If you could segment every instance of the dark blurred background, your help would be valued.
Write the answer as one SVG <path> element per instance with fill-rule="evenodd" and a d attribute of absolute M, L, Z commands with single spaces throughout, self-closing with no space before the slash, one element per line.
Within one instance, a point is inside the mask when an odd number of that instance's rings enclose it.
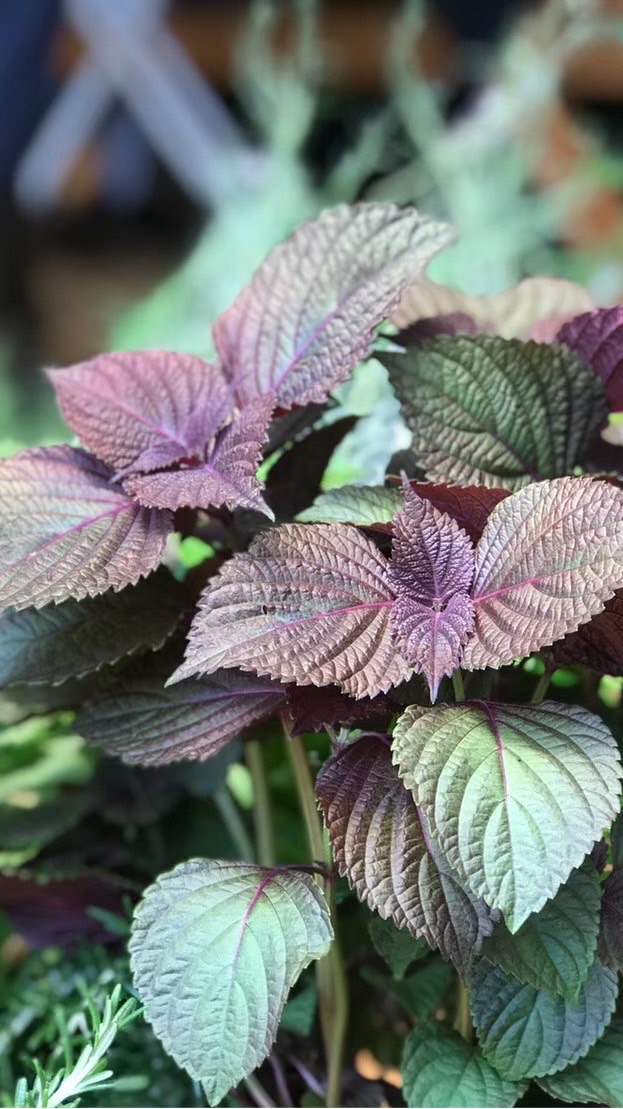
<path fill-rule="evenodd" d="M 455 221 L 462 241 L 436 262 L 435 277 L 475 292 L 491 292 L 535 271 L 568 276 L 588 284 L 597 302 L 615 300 L 623 290 L 622 244 L 623 133 L 623 2 L 619 0 L 561 0 L 538 5 L 501 0 L 437 0 L 429 4 L 391 0 L 171 0 L 1 0 L 0 16 L 0 451 L 61 434 L 41 373 L 41 366 L 74 362 L 109 348 L 164 346 L 210 354 L 209 326 L 272 245 L 300 222 L 331 203 L 365 197 L 410 202 Z"/>

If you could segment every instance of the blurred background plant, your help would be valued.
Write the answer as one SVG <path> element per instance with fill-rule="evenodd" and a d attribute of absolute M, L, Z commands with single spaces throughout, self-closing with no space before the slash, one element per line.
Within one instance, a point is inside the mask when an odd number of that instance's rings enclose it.
<path fill-rule="evenodd" d="M 190 73 L 167 39 L 158 39 L 158 62 L 189 91 L 203 69 L 203 90 L 195 100 L 213 145 L 192 147 L 198 121 L 170 97 L 137 100 L 132 76 L 146 61 L 138 22 L 127 41 L 136 52 L 122 79 L 121 98 L 132 110 L 104 106 L 108 86 L 85 74 L 96 123 L 76 141 L 76 115 L 52 118 L 54 143 L 45 139 L 59 85 L 82 73 L 81 37 L 116 31 L 103 21 L 128 5 L 42 0 L 34 24 L 21 0 L 12 0 L 0 10 L 0 86 L 28 85 L 21 126 L 0 120 L 3 250 L 0 273 L 0 454 L 65 435 L 40 372 L 42 364 L 76 362 L 102 350 L 165 347 L 211 356 L 210 326 L 272 246 L 305 219 L 331 204 L 371 198 L 414 204 L 455 223 L 458 241 L 434 261 L 432 277 L 471 292 L 493 292 L 535 272 L 580 280 L 602 304 L 619 298 L 623 289 L 623 149 L 619 118 L 623 89 L 623 5 L 595 0 L 556 0 L 520 11 L 511 4 L 335 3 L 175 3 L 170 24 L 196 68 Z M 237 744 L 203 768 L 132 769 L 87 748 L 73 730 L 70 683 L 41 689 L 34 705 L 14 686 L 0 701 L 0 1104 L 46 1105 L 202 1105 L 202 1093 L 167 1059 L 130 999 L 125 940 L 129 913 L 141 891 L 157 873 L 192 855 L 251 858 L 253 779 Z M 415 972 L 388 972 L 369 940 L 367 912 L 344 892 L 349 961 L 362 967 L 361 992 L 378 991 L 377 1018 L 355 996 L 353 1038 L 363 1046 L 346 1085 L 352 1104 L 398 1103 L 396 1064 L 404 1031 L 424 1010 L 443 1007 L 447 976 L 438 959 L 409 951 Z M 380 480 L 390 453 L 404 445 L 383 370 L 371 360 L 339 394 L 331 417 L 360 416 L 332 456 L 323 485 Z M 291 1003 L 269 1073 L 278 1085 L 284 1062 L 300 1077 L 295 1104 L 314 1104 L 323 1090 L 305 1037 L 315 1013 L 313 978 L 305 976 Z M 276 737 L 263 736 L 280 860 L 304 861 L 292 781 Z M 211 551 L 197 540 L 187 540 L 175 552 L 177 576 L 192 572 Z M 620 735 L 620 682 L 602 690 L 602 710 Z M 558 697 L 574 700 L 578 685 L 573 671 L 560 671 Z M 259 1105 L 257 1088 L 229 1103 Z M 322 741 L 313 736 L 310 753 L 322 752 Z"/>

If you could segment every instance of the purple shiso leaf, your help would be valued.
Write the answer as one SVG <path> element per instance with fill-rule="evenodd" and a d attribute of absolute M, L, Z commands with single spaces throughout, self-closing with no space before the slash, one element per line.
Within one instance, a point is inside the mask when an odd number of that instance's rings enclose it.
<path fill-rule="evenodd" d="M 623 410 L 623 305 L 618 305 L 613 307 L 598 309 L 584 313 L 565 323 L 556 336 L 556 341 L 567 346 L 578 354 L 594 371 L 603 382 L 611 409 L 618 411 Z"/>
<path fill-rule="evenodd" d="M 273 404 L 270 396 L 249 402 L 243 410 L 218 436 L 206 456 L 192 465 L 169 471 L 133 476 L 124 482 L 124 488 L 142 504 L 151 507 L 166 508 L 224 506 L 230 509 L 241 508 L 253 509 L 273 519 L 273 514 L 263 498 L 261 486 L 256 476 Z"/>
<path fill-rule="evenodd" d="M 120 679 L 116 685 L 87 704 L 76 720 L 76 730 L 88 742 L 129 763 L 150 766 L 163 765 L 184 759 L 205 760 L 215 755 L 246 728 L 270 716 L 284 704 L 285 690 L 270 680 L 232 670 L 219 672 L 198 680 L 194 678 L 165 689 L 159 672 L 138 671 L 135 675 Z"/>
<path fill-rule="evenodd" d="M 429 685 L 431 700 L 435 702 L 442 677 L 451 675 L 460 662 L 461 651 L 474 626 L 474 609 L 469 593 L 474 574 L 474 550 L 470 538 L 453 519 L 416 494 L 404 481 L 404 508 L 396 515 L 393 525 L 393 554 L 389 574 L 389 582 L 396 599 L 392 612 L 392 626 L 401 653 L 418 673 L 423 673 Z"/>
<path fill-rule="evenodd" d="M 152 471 L 204 452 L 207 445 L 230 416 L 233 408 L 233 394 L 219 368 L 190 355 L 157 350 L 103 354 L 89 361 L 49 373 L 64 418 L 83 444 L 120 474 Z"/>
<path fill-rule="evenodd" d="M 384 692 L 409 677 L 412 670 L 396 650 L 389 622 L 393 598 L 387 581 L 388 562 L 371 541 L 350 526 L 285 525 L 257 537 L 247 553 L 237 555 L 224 566 L 205 592 L 190 632 L 185 661 L 172 678 L 176 680 L 233 666 L 297 684 L 336 685 L 357 698 Z"/>
<path fill-rule="evenodd" d="M 496 505 L 509 496 L 509 490 L 476 485 L 462 486 L 420 482 L 410 482 L 410 487 L 414 493 L 428 501 L 441 512 L 451 517 L 470 537 L 475 543 L 479 540 L 489 517 Z"/>
<path fill-rule="evenodd" d="M 64 445 L 26 450 L 0 462 L 0 609 L 38 607 L 73 597 L 77 599 L 124 588 L 150 573 L 160 563 L 167 538 L 173 527 L 170 512 L 141 507 L 111 480 L 111 470 L 84 451 Z"/>
<path fill-rule="evenodd" d="M 411 208 L 401 209 L 391 204 L 341 205 L 302 225 L 289 239 L 272 251 L 231 307 L 219 317 L 214 326 L 214 341 L 228 379 L 235 385 L 239 400 L 246 401 L 257 395 L 273 393 L 282 409 L 321 400 L 369 353 L 378 324 L 390 314 L 410 282 L 419 276 L 435 253 L 450 242 L 453 235 L 448 225 L 430 220 Z"/>
<path fill-rule="evenodd" d="M 476 550 L 476 569 L 472 593 L 475 611 L 475 633 L 465 647 L 462 665 L 469 669 L 500 666 L 547 646 L 578 628 L 602 610 L 615 591 L 623 586 L 623 490 L 589 477 L 566 477 L 532 484 L 502 501 L 492 512 Z"/>
<path fill-rule="evenodd" d="M 598 614 L 560 641 L 554 644 L 553 655 L 556 664 L 560 666 L 582 664 L 604 674 L 615 676 L 623 676 L 623 590 L 618 590 L 611 599 L 607 601 L 603 611 Z"/>
<path fill-rule="evenodd" d="M 316 783 L 316 794 L 329 834 L 338 867 L 358 896 L 386 919 L 390 917 L 397 927 L 406 928 L 416 937 L 422 937 L 464 972 L 481 948 L 483 940 L 493 929 L 492 916 L 484 902 L 465 889 L 431 834 L 426 816 L 416 805 L 410 791 L 404 787 L 392 762 L 390 745 L 377 737 L 366 736 L 342 746 L 323 766 Z"/>

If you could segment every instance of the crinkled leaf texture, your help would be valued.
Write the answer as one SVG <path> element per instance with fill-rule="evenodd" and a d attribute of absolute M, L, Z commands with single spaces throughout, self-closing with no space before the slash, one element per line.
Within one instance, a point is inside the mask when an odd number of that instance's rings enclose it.
<path fill-rule="evenodd" d="M 84 739 L 129 763 L 160 765 L 184 759 L 210 759 L 246 728 L 273 714 L 283 705 L 285 691 L 270 680 L 233 671 L 221 671 L 204 678 L 188 680 L 165 689 L 163 677 L 147 669 L 135 677 L 121 678 L 115 686 L 87 704 L 77 718 L 75 729 Z"/>
<path fill-rule="evenodd" d="M 39 609 L 9 611 L 0 617 L 0 687 L 13 683 L 58 683 L 87 674 L 139 651 L 160 647 L 180 623 L 188 597 L 166 569 L 162 568 L 149 577 L 118 593 L 110 592 L 78 601 L 71 599 Z"/>
<path fill-rule="evenodd" d="M 623 870 L 616 867 L 606 880 L 602 888 L 601 922 L 599 940 L 599 956 L 606 966 L 618 973 L 623 973 Z"/>
<path fill-rule="evenodd" d="M 416 937 L 422 937 L 464 972 L 493 926 L 490 912 L 484 903 L 465 889 L 430 834 L 426 817 L 416 806 L 409 791 L 404 788 L 392 764 L 390 746 L 374 736 L 365 736 L 339 748 L 324 765 L 317 779 L 316 794 L 328 830 L 338 867 L 356 893 L 384 918 L 391 918 L 397 927 L 406 928 Z"/>
<path fill-rule="evenodd" d="M 421 320 L 429 320 L 434 317 L 462 316 L 466 320 L 473 320 L 479 332 L 492 332 L 504 337 L 525 339 L 538 337 L 541 341 L 552 338 L 562 322 L 592 308 L 592 301 L 587 291 L 581 286 L 567 280 L 541 276 L 526 278 L 517 284 L 498 293 L 485 296 L 470 295 L 425 279 L 416 282 L 405 294 L 398 308 L 393 312 L 391 320 L 400 329 L 409 327 Z M 548 334 L 544 329 L 544 324 L 550 329 Z"/>
<path fill-rule="evenodd" d="M 130 948 L 135 987 L 157 1036 L 177 1063 L 203 1084 L 209 1104 L 217 1105 L 232 1087 L 259 1066 L 271 1049 L 288 992 L 307 965 L 327 952 L 333 936 L 328 908 L 315 882 L 304 874 L 246 864 L 196 859 L 182 864 L 160 878 L 147 891 L 135 914 Z"/>
<path fill-rule="evenodd" d="M 519 1085 L 502 1077 L 484 1057 L 476 1045 L 469 1044 L 450 1028 L 437 1020 L 420 1024 L 406 1039 L 402 1060 L 403 1096 L 407 1106 L 422 1109 L 440 1107 L 447 1109 L 472 1106 L 478 1109 L 496 1109 L 514 1106 L 521 1092 Z"/>
<path fill-rule="evenodd" d="M 270 676 L 284 682 L 321 685 L 336 684 L 355 697 L 373 696 L 404 680 L 411 671 L 395 649 L 390 627 L 392 596 L 387 581 L 387 562 L 370 540 L 348 525 L 330 526 L 291 524 L 258 536 L 247 552 L 231 559 L 210 583 L 191 628 L 185 662 L 174 675 L 174 680 L 233 666 Z"/>
<path fill-rule="evenodd" d="M 173 523 L 170 512 L 141 507 L 112 481 L 109 469 L 84 451 L 65 446 L 28 449 L 0 462 L 0 609 L 38 607 L 72 598 L 80 599 L 134 584 L 158 566 Z"/>
<path fill-rule="evenodd" d="M 401 489 L 381 486 L 360 486 L 352 485 L 329 490 L 320 494 L 311 506 L 299 514 L 298 518 L 301 522 L 312 523 L 343 523 L 361 526 L 373 527 L 377 524 L 390 524 L 402 504 L 403 499 Z"/>
<path fill-rule="evenodd" d="M 552 1074 L 572 1064 L 585 1055 L 602 1034 L 612 1016 L 616 1002 L 618 987 L 616 975 L 596 960 L 575 1004 L 564 999 L 522 984 L 498 967 L 492 967 L 484 961 L 477 965 L 470 980 L 472 1014 L 483 1053 L 501 1074 L 513 1081 Z"/>
<path fill-rule="evenodd" d="M 150 472 L 202 453 L 206 446 L 230 415 L 233 407 L 232 391 L 220 370 L 191 355 L 158 350 L 102 354 L 89 361 L 49 373 L 64 418 L 85 446 L 116 471 Z"/>
<path fill-rule="evenodd" d="M 534 481 L 568 474 L 582 460 L 608 416 L 603 386 L 592 370 L 571 351 L 562 347 L 481 335 L 474 337 L 444 337 L 426 342 L 404 354 L 380 354 L 403 408 L 404 418 L 413 432 L 413 450 L 430 480 L 503 487 L 512 490 Z"/>
<path fill-rule="evenodd" d="M 345 523 L 390 533 L 392 520 L 403 504 L 403 496 L 400 488 L 393 486 L 344 486 L 321 494 L 310 508 L 301 513 L 298 518 L 301 522 Z M 452 517 L 468 534 L 474 542 L 478 542 L 491 511 L 498 503 L 509 495 L 508 490 L 491 488 L 484 486 L 456 486 L 426 482 L 411 481 L 409 485 L 413 492 L 431 503 L 434 507 Z"/>
<path fill-rule="evenodd" d="M 420 215 L 414 208 L 401 209 L 391 204 L 359 204 L 330 208 L 318 218 L 302 225 L 287 241 L 274 249 L 230 308 L 217 319 L 213 332 L 215 344 L 225 371 L 242 402 L 267 393 L 275 394 L 280 408 L 322 400 L 369 352 L 377 326 L 394 309 L 408 284 L 421 274 L 433 255 L 453 238 L 449 227 Z"/>
<path fill-rule="evenodd" d="M 450 676 L 459 665 L 462 649 L 473 629 L 474 612 L 469 593 L 474 573 L 474 551 L 470 538 L 453 519 L 413 492 L 405 481 L 404 488 L 404 508 L 395 516 L 393 530 L 393 552 L 389 573 L 389 581 L 395 600 L 392 610 L 392 625 L 400 652 L 417 673 L 423 673 L 428 683 L 432 703 L 436 700 L 440 683 L 444 676 Z"/>
<path fill-rule="evenodd" d="M 401 776 L 425 814 L 449 862 L 475 894 L 503 913 L 508 928 L 515 933 L 532 913 L 538 912 L 584 857 L 618 811 L 620 766 L 617 745 L 600 718 L 579 707 L 547 702 L 539 706 L 478 702 L 427 709 L 410 706 L 396 725 L 393 742 L 394 759 Z"/>
<path fill-rule="evenodd" d="M 611 409 L 619 411 L 623 408 L 623 305 L 589 311 L 577 316 L 564 324 L 558 333 L 557 340 L 576 352 L 594 371 L 603 382 Z"/>
<path fill-rule="evenodd" d="M 273 404 L 270 397 L 257 399 L 247 404 L 241 414 L 233 419 L 191 464 L 181 468 L 131 476 L 123 485 L 140 503 L 150 507 L 166 508 L 224 506 L 230 509 L 245 508 L 260 512 L 272 518 L 273 514 L 265 502 L 256 476 Z"/>
<path fill-rule="evenodd" d="M 483 957 L 501 968 L 521 982 L 554 994 L 560 994 L 572 1003 L 577 1002 L 580 990 L 588 975 L 596 954 L 599 930 L 601 889 L 597 870 L 590 862 L 573 872 L 551 901 L 547 902 L 539 912 L 531 915 L 515 935 L 511 935 L 503 924 L 497 926 L 483 948 Z"/>
<path fill-rule="evenodd" d="M 617 590 L 613 597 L 605 603 L 604 610 L 554 645 L 553 653 L 555 662 L 559 666 L 582 664 L 604 674 L 619 676 L 623 675 L 623 590 Z"/>
<path fill-rule="evenodd" d="M 607 483 L 585 478 L 564 478 L 534 484 L 505 499 L 492 512 L 476 550 L 476 569 L 472 591 L 475 613 L 475 633 L 466 646 L 462 665 L 469 669 L 503 665 L 523 655 L 527 655 L 573 631 L 603 609 L 605 604 L 623 582 L 623 491 Z"/>
<path fill-rule="evenodd" d="M 550 1096 L 559 1100 L 576 1105 L 588 1102 L 606 1105 L 615 1109 L 623 1104 L 623 1019 L 614 1019 L 601 1037 L 583 1058 L 576 1063 L 551 1077 L 540 1079 L 539 1084 Z"/>

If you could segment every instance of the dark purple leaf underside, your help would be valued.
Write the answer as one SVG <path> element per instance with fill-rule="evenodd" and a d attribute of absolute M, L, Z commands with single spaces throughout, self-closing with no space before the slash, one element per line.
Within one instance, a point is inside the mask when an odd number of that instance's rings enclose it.
<path fill-rule="evenodd" d="M 172 523 L 170 512 L 147 509 L 137 504 L 118 486 L 111 483 L 110 470 L 85 452 L 66 446 L 54 446 L 24 451 L 0 462 L 0 608 L 38 607 L 73 597 L 78 599 L 134 584 L 159 564 Z"/>
<path fill-rule="evenodd" d="M 601 673 L 616 676 L 623 676 L 623 590 L 619 590 L 606 604 L 603 612 L 597 614 L 587 623 L 580 626 L 576 632 L 570 634 L 554 645 L 553 651 L 555 663 L 560 666 L 578 664 L 587 666 Z"/>
<path fill-rule="evenodd" d="M 261 460 L 261 453 L 272 408 L 271 398 L 261 398 L 246 405 L 243 411 L 217 438 L 205 457 L 176 470 L 133 476 L 123 483 L 128 492 L 146 506 L 176 510 L 181 507 L 194 507 L 225 506 L 230 509 L 246 508 L 272 515 L 263 498 L 256 472 Z"/>
<path fill-rule="evenodd" d="M 617 305 L 613 307 L 600 309 L 584 313 L 565 323 L 556 336 L 556 340 L 574 350 L 595 372 L 603 382 L 611 409 L 619 411 L 623 409 L 623 306 Z"/>
<path fill-rule="evenodd" d="M 301 685 L 336 685 L 356 697 L 373 696 L 406 679 L 412 671 L 396 650 L 389 625 L 392 598 L 387 579 L 388 562 L 369 539 L 350 526 L 289 524 L 257 537 L 247 553 L 233 557 L 208 586 L 191 629 L 185 662 L 174 676 L 175 680 L 232 666 Z"/>
<path fill-rule="evenodd" d="M 421 273 L 433 255 L 451 240 L 450 228 L 419 215 L 414 209 L 401 209 L 391 204 L 341 205 L 302 225 L 286 242 L 274 249 L 230 308 L 218 318 L 214 327 L 215 344 L 227 375 L 241 400 L 268 393 L 275 394 L 281 408 L 322 400 L 368 353 L 378 324 L 393 310 L 407 285 Z"/>
<path fill-rule="evenodd" d="M 49 371 L 64 419 L 87 447 L 116 471 L 147 472 L 165 467 L 185 458 L 203 454 L 208 443 L 227 419 L 233 407 L 232 391 L 218 368 L 190 355 L 156 350 L 106 354 L 65 369 Z"/>
<path fill-rule="evenodd" d="M 606 880 L 602 888 L 601 918 L 598 954 L 603 963 L 617 973 L 623 973 L 623 870 L 615 869 Z"/>
<path fill-rule="evenodd" d="M 327 826 L 338 867 L 356 893 L 384 918 L 391 918 L 396 925 L 424 938 L 464 972 L 494 926 L 486 905 L 463 888 L 431 836 L 426 819 L 414 803 L 411 793 L 403 786 L 392 763 L 389 741 L 369 736 L 342 746 L 325 764 L 316 781 L 316 795 Z"/>
<path fill-rule="evenodd" d="M 452 517 L 475 542 L 479 540 L 488 519 L 494 508 L 509 495 L 509 490 L 479 486 L 462 486 L 420 482 L 411 482 L 410 486 L 415 493 L 429 501 L 434 507 Z"/>
<path fill-rule="evenodd" d="M 321 687 L 292 685 L 287 688 L 287 712 L 292 734 L 322 731 L 328 726 L 342 725 L 357 726 L 368 720 L 378 717 L 388 719 L 392 712 L 396 711 L 396 706 L 385 696 L 380 694 L 373 698 L 367 697 L 355 700 L 342 692 L 338 687 L 328 686 Z"/>
<path fill-rule="evenodd" d="M 76 729 L 88 742 L 122 758 L 125 762 L 155 766 L 185 759 L 207 759 L 215 755 L 231 740 L 251 725 L 273 714 L 284 704 L 285 690 L 269 680 L 233 671 L 221 671 L 206 678 L 189 680 L 165 689 L 159 674 L 139 673 L 88 704 L 76 719 Z"/>
<path fill-rule="evenodd" d="M 357 421 L 356 417 L 345 417 L 312 432 L 286 450 L 271 469 L 266 482 L 266 498 L 277 519 L 283 521 L 294 518 L 312 503 L 320 491 L 323 476 L 333 454 L 347 433 L 352 430 Z"/>
<path fill-rule="evenodd" d="M 27 874 L 0 874 L 0 909 L 5 911 L 15 930 L 34 948 L 56 947 L 71 948 L 82 942 L 111 942 L 116 938 L 110 934 L 104 925 L 89 912 L 90 908 L 97 907 L 119 915 L 124 914 L 123 899 L 125 890 L 112 881 L 98 875 L 84 875 L 39 881 Z"/>
<path fill-rule="evenodd" d="M 416 494 L 405 481 L 403 510 L 397 513 L 393 523 L 394 537 L 389 581 L 396 600 L 391 614 L 394 633 L 402 654 L 417 672 L 423 673 L 429 685 L 431 700 L 435 702 L 442 677 L 450 675 L 459 664 L 462 648 L 473 628 L 474 612 L 469 593 L 474 573 L 474 552 L 470 538 L 453 519 Z"/>

